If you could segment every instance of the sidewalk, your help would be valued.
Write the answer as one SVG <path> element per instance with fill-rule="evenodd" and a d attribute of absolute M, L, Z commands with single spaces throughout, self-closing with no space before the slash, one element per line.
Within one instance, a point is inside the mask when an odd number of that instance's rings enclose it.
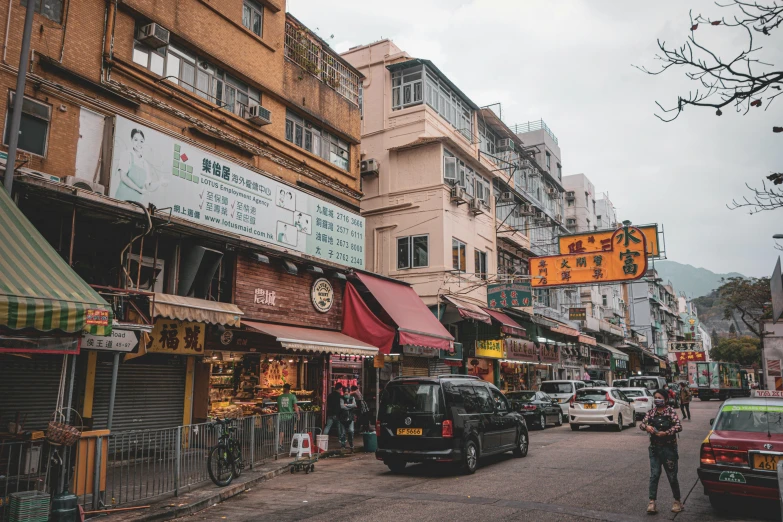
<path fill-rule="evenodd" d="M 169 520 L 193 514 L 250 490 L 258 484 L 269 480 L 282 473 L 290 473 L 290 464 L 296 459 L 285 457 L 276 461 L 272 460 L 251 470 L 247 469 L 243 470 L 241 477 L 235 480 L 228 487 L 218 488 L 211 481 L 178 496 L 164 496 L 150 503 L 144 504 L 151 506 L 147 508 L 109 514 L 112 522 L 140 522 Z M 330 437 L 329 447 L 338 449 L 332 449 L 319 455 L 319 461 L 316 465 L 316 469 L 323 464 L 321 459 L 325 460 L 331 458 L 346 458 L 363 453 L 362 437 L 357 437 L 354 452 L 339 449 L 339 443 L 336 437 Z"/>

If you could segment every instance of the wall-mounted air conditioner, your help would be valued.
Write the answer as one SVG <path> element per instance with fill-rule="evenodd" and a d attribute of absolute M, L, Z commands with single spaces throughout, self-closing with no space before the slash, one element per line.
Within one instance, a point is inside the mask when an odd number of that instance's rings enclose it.
<path fill-rule="evenodd" d="M 79 178 L 72 176 L 67 176 L 61 181 L 69 186 L 88 191 L 105 195 L 106 191 L 103 185 L 92 181 Z"/>
<path fill-rule="evenodd" d="M 360 164 L 360 173 L 362 176 L 373 175 L 377 175 L 379 172 L 379 162 L 374 159 L 369 159 L 365 160 L 362 160 Z"/>
<path fill-rule="evenodd" d="M 514 141 L 510 138 L 502 138 L 497 141 L 496 149 L 498 153 L 499 152 L 514 151 Z"/>
<path fill-rule="evenodd" d="M 255 105 L 248 108 L 246 115 L 246 119 L 258 125 L 266 125 L 271 124 L 271 112 L 267 109 L 260 105 Z"/>
<path fill-rule="evenodd" d="M 154 49 L 158 49 L 168 45 L 170 35 L 169 31 L 158 24 L 152 23 L 141 27 L 139 30 L 139 41 Z"/>
<path fill-rule="evenodd" d="M 476 198 L 472 198 L 469 203 L 469 212 L 474 215 L 482 214 L 484 213 L 483 204 L 482 200 Z"/>
<path fill-rule="evenodd" d="M 458 205 L 462 203 L 466 202 L 466 193 L 465 188 L 458 185 L 451 186 L 450 197 L 451 202 L 457 203 Z"/>

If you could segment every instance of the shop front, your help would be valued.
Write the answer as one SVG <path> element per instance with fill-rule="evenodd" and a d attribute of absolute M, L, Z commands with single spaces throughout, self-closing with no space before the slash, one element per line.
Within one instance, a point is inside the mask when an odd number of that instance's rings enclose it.
<path fill-rule="evenodd" d="M 535 369 L 539 364 L 538 349 L 532 341 L 514 337 L 504 338 L 505 352 L 505 358 L 500 363 L 501 389 L 506 392 L 535 389 L 531 386 L 536 376 Z"/>
<path fill-rule="evenodd" d="M 607 382 L 611 383 L 616 379 L 623 379 L 629 377 L 629 356 L 620 350 L 609 345 L 600 344 L 600 346 L 610 352 L 611 373 Z"/>
<path fill-rule="evenodd" d="M 609 382 L 609 373 L 611 370 L 611 356 L 609 351 L 604 348 L 600 344 L 590 348 L 590 361 L 588 365 L 586 365 L 586 370 L 591 380 L 600 380 Z"/>
<path fill-rule="evenodd" d="M 562 363 L 561 356 L 561 346 L 552 342 L 539 342 L 539 365 L 535 366 L 534 380 L 532 389 L 539 389 L 542 382 L 554 379 L 554 368 Z"/>
<path fill-rule="evenodd" d="M 492 340 L 479 340 L 475 341 L 473 354 L 468 356 L 467 369 L 467 374 L 479 377 L 484 380 L 493 384 L 499 387 L 500 361 L 505 358 L 504 343 L 503 339 L 494 339 Z"/>

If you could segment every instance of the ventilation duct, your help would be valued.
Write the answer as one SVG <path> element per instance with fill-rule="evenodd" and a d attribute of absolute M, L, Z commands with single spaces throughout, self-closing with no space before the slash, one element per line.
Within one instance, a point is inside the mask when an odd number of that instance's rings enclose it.
<path fill-rule="evenodd" d="M 179 282 L 177 290 L 177 295 L 203 299 L 207 298 L 211 283 L 223 256 L 223 252 L 196 245 L 186 245 L 182 247 L 180 267 Z"/>

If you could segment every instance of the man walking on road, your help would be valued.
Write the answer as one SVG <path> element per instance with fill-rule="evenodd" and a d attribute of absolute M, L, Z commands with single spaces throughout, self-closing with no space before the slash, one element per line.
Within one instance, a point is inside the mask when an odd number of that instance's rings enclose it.
<path fill-rule="evenodd" d="M 659 479 L 661 474 L 661 467 L 663 467 L 673 493 L 674 501 L 671 511 L 677 514 L 683 510 L 678 479 L 678 460 L 677 433 L 683 430 L 681 424 L 673 408 L 667 405 L 670 396 L 666 390 L 660 389 L 654 393 L 654 407 L 645 416 L 640 426 L 641 430 L 648 432 L 650 437 L 649 456 L 651 474 L 649 484 L 649 502 L 647 510 L 648 515 L 657 513 L 656 503 Z"/>
<path fill-rule="evenodd" d="M 691 420 L 690 408 L 691 396 L 691 392 L 688 386 L 688 384 L 684 382 L 680 384 L 680 404 L 682 416 L 683 420 L 686 419 L 686 412 L 687 414 L 687 419 Z"/>
<path fill-rule="evenodd" d="M 345 429 L 340 419 L 343 408 L 342 409 L 343 401 L 343 387 L 340 382 L 335 383 L 333 391 L 327 396 L 326 407 L 327 405 L 327 422 L 324 431 L 324 435 L 329 435 L 331 427 L 336 424 L 340 442 L 343 446 L 345 443 Z"/>

